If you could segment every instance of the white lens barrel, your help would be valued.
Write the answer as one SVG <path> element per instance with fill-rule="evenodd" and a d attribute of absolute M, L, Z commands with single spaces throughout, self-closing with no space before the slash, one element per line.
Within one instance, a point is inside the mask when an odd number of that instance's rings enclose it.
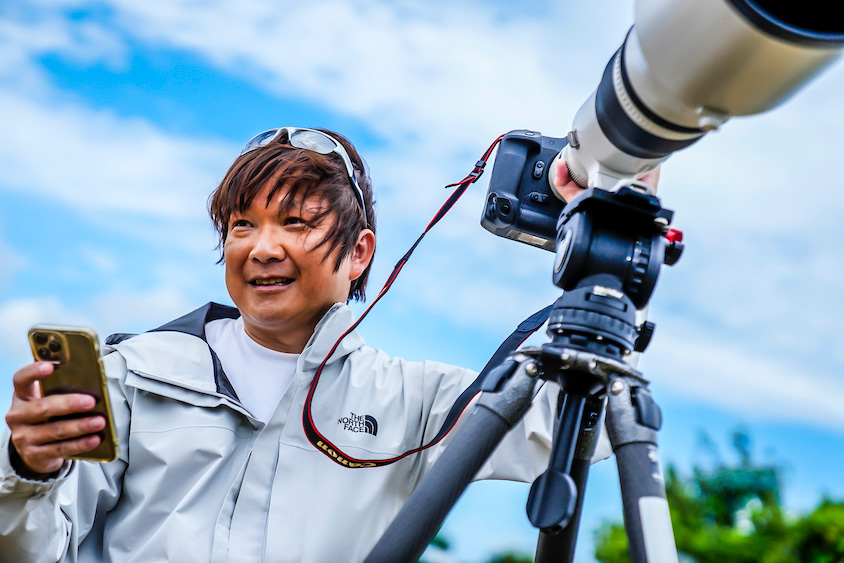
<path fill-rule="evenodd" d="M 787 99 L 814 76 L 839 56 L 844 40 L 844 25 L 835 2 L 826 2 L 826 14 L 818 13 L 816 17 L 830 22 L 841 21 L 838 30 L 816 31 L 809 28 L 814 22 L 801 20 L 800 2 L 790 2 L 791 9 L 779 8 L 784 13 L 773 16 L 759 7 L 764 3 L 733 0 L 638 0 L 636 4 L 635 25 L 625 45 L 625 63 L 633 88 L 644 104 L 665 119 L 689 127 L 706 127 L 706 113 L 734 116 L 750 115 L 767 111 Z M 819 28 L 824 22 L 818 21 L 814 26 Z M 785 21 L 791 11 L 792 21 Z"/>
<path fill-rule="evenodd" d="M 619 51 L 613 56 L 594 95 L 579 109 L 572 126 L 580 145 L 567 147 L 560 157 L 566 161 L 573 178 L 582 185 L 608 188 L 622 178 L 639 177 L 668 158 L 673 152 L 690 145 L 709 131 L 718 128 L 731 117 L 765 112 L 786 100 L 820 71 L 838 58 L 844 45 L 844 23 L 838 15 L 835 2 L 817 2 L 807 8 L 790 3 L 756 0 L 637 0 L 635 23 Z"/>

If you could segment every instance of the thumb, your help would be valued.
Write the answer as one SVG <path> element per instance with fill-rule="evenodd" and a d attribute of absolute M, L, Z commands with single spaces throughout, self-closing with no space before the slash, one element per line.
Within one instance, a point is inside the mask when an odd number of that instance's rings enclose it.
<path fill-rule="evenodd" d="M 556 168 L 554 182 L 554 186 L 559 189 L 565 187 L 572 182 L 568 168 L 564 160 L 561 158 L 556 160 L 555 164 Z"/>
<path fill-rule="evenodd" d="M 42 397 L 40 386 L 36 382 L 53 373 L 54 369 L 53 363 L 45 362 L 35 362 L 24 367 L 17 371 L 13 376 L 14 392 L 14 396 L 19 399 L 26 401 L 37 399 Z"/>

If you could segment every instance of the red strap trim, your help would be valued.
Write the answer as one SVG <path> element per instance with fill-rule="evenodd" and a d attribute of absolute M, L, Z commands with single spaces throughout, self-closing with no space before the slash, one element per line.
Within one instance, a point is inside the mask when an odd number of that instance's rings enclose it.
<path fill-rule="evenodd" d="M 303 428 L 308 439 L 316 448 L 338 464 L 347 468 L 380 467 L 394 463 L 410 455 L 431 447 L 441 441 L 454 426 L 459 417 L 455 419 L 448 431 L 432 442 L 406 452 L 394 458 L 378 460 L 358 459 L 346 454 L 330 441 L 316 428 L 312 414 L 312 403 L 321 374 L 328 360 L 337 349 L 341 341 L 360 324 L 374 306 L 387 292 L 408 260 L 427 232 L 440 221 L 459 199 L 470 185 L 482 175 L 484 168 L 494 149 L 505 135 L 500 135 L 489 147 L 469 175 L 459 182 L 446 186 L 446 188 L 457 187 L 438 211 L 420 236 L 407 252 L 397 263 L 378 295 L 359 318 L 345 331 L 332 347 L 318 368 L 311 383 L 303 410 Z"/>

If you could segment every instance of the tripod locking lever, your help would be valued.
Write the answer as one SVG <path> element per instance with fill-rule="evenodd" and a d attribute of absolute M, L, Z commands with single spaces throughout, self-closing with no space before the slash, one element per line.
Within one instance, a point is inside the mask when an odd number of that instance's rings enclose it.
<path fill-rule="evenodd" d="M 556 533 L 567 525 L 575 513 L 577 504 L 577 487 L 570 475 L 575 451 L 575 444 L 579 431 L 586 401 L 584 396 L 570 393 L 564 396 L 564 404 L 557 422 L 551 457 L 547 470 L 535 480 L 530 490 L 527 505 L 527 511 L 530 522 L 543 532 Z"/>

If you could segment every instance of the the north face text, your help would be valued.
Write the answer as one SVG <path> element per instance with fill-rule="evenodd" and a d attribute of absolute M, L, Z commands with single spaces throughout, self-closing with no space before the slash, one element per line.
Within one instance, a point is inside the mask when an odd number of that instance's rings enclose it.
<path fill-rule="evenodd" d="M 353 432 L 363 432 L 368 433 L 374 436 L 377 435 L 378 427 L 376 419 L 370 415 L 357 415 L 354 413 L 350 413 L 350 415 L 339 419 L 337 423 L 343 425 L 344 429 Z"/>

